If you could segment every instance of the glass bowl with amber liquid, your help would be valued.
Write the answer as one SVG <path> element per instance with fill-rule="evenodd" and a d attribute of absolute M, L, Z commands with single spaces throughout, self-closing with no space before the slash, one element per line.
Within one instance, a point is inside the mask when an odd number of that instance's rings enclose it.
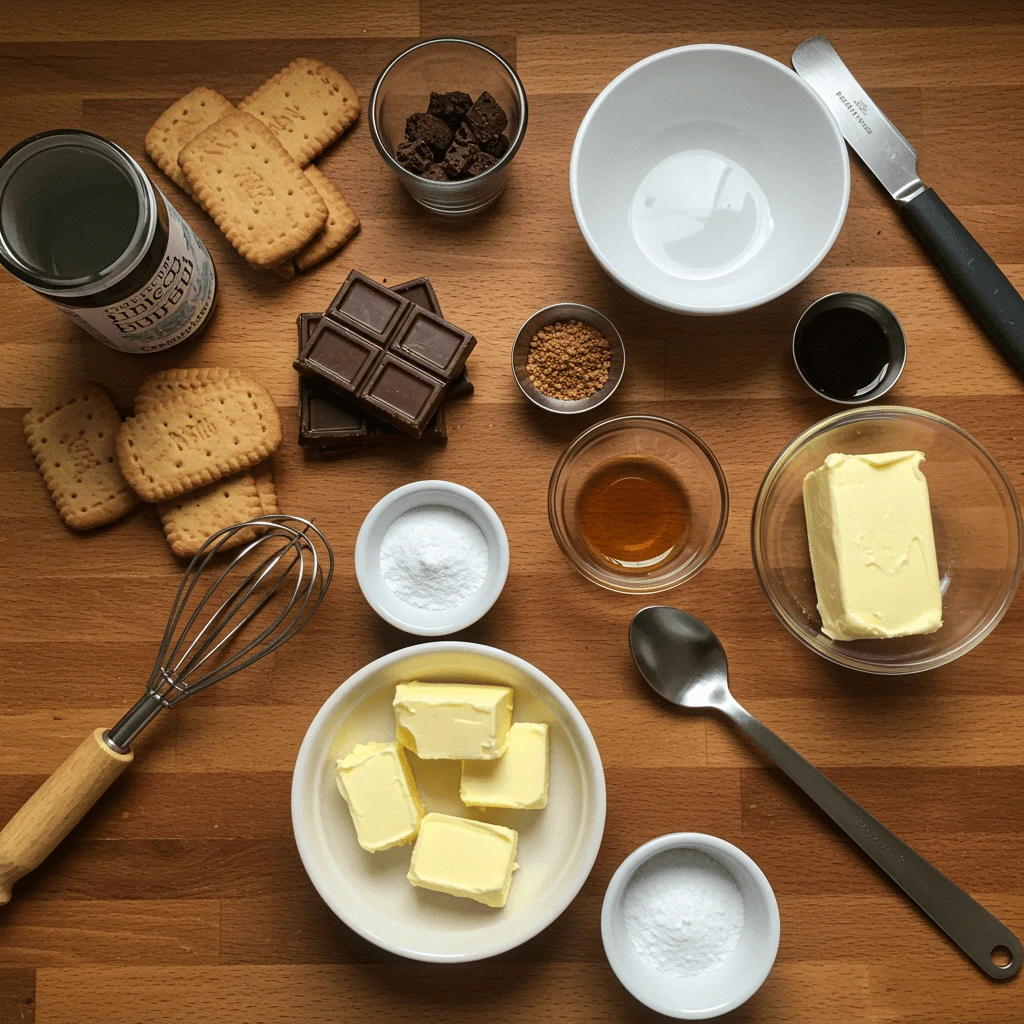
<path fill-rule="evenodd" d="M 728 493 L 725 478 L 717 459 L 705 443 L 691 431 L 669 420 L 650 416 L 620 416 L 593 425 L 573 440 L 554 466 L 548 493 L 549 519 L 554 537 L 567 558 L 583 576 L 608 589 L 625 593 L 654 593 L 674 588 L 695 575 L 717 549 L 724 533 L 728 515 Z"/>

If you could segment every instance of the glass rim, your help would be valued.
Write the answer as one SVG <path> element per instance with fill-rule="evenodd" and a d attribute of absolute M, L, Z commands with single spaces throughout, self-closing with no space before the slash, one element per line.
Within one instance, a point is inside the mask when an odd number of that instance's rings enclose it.
<path fill-rule="evenodd" d="M 520 147 L 526 130 L 528 118 L 528 106 L 526 92 L 516 70 L 496 51 L 478 42 L 461 37 L 441 36 L 420 41 L 406 48 L 389 61 L 379 75 L 371 91 L 368 117 L 370 134 L 375 146 L 382 157 L 399 176 L 418 182 L 429 181 L 430 185 L 453 190 L 488 178 L 508 165 Z M 494 58 L 509 74 L 514 84 L 521 112 L 520 123 L 514 139 L 510 139 L 509 149 L 494 165 L 482 174 L 460 181 L 431 181 L 413 173 L 399 163 L 383 144 L 376 118 L 377 97 L 388 74 L 405 57 L 417 50 L 438 43 L 453 43 L 469 46 L 482 51 Z"/>
<path fill-rule="evenodd" d="M 549 525 L 557 544 L 572 566 L 588 580 L 606 589 L 626 594 L 652 594 L 673 589 L 695 576 L 715 553 L 723 540 L 729 517 L 729 497 L 727 481 L 718 459 L 708 445 L 692 430 L 668 418 L 645 414 L 625 414 L 602 420 L 585 429 L 574 438 L 560 455 L 553 468 L 548 487 L 548 511 Z M 558 482 L 569 464 L 597 438 L 631 426 L 654 428 L 688 442 L 699 451 L 714 473 L 721 505 L 717 522 L 703 553 L 673 570 L 660 575 L 635 577 L 599 568 L 582 558 L 561 529 L 555 499 Z"/>
<path fill-rule="evenodd" d="M 928 671 L 950 663 L 967 653 L 988 637 L 1005 615 L 1013 601 L 1024 561 L 1024 522 L 1016 492 L 999 464 L 987 449 L 964 429 L 935 413 L 906 406 L 881 405 L 845 409 L 812 424 L 786 445 L 771 464 L 758 490 L 751 517 L 751 548 L 753 565 L 760 588 L 771 609 L 788 631 L 806 647 L 823 658 L 839 666 L 874 675 L 907 675 Z M 868 663 L 832 643 L 828 646 L 809 637 L 800 624 L 777 597 L 767 578 L 768 573 L 762 538 L 767 521 L 765 505 L 783 471 L 796 453 L 810 441 L 839 425 L 878 419 L 894 421 L 906 418 L 921 419 L 950 430 L 976 449 L 1001 483 L 1013 511 L 1016 525 L 1017 554 L 1009 585 L 998 607 L 962 640 L 949 649 L 925 658 L 888 665 Z"/>

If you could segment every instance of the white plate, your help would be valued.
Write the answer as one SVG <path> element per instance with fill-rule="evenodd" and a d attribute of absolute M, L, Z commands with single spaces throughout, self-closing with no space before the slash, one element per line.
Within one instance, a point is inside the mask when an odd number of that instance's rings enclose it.
<path fill-rule="evenodd" d="M 575 215 L 588 245 L 605 270 L 623 287 L 654 306 L 687 313 L 718 314 L 750 308 L 776 298 L 805 278 L 829 251 L 844 221 L 849 195 L 849 159 L 845 142 L 826 104 L 792 70 L 762 53 L 731 46 L 703 43 L 659 52 L 626 69 L 601 92 L 580 124 L 570 161 L 570 187 Z"/>
<path fill-rule="evenodd" d="M 468 961 L 493 956 L 523 943 L 554 921 L 575 897 L 593 866 L 603 833 L 607 801 L 601 758 L 588 726 L 571 701 L 555 683 L 530 664 L 494 647 L 444 640 L 408 648 L 378 659 L 353 675 L 329 697 L 310 726 L 299 751 L 292 784 L 292 825 L 303 865 L 324 901 L 349 927 L 384 949 L 414 959 L 442 962 Z M 348 809 L 334 782 L 335 762 L 358 743 L 395 739 L 392 703 L 396 683 L 410 679 L 505 684 L 515 688 L 513 721 L 548 722 L 551 748 L 549 801 L 543 810 L 508 811 L 465 808 L 458 796 L 461 762 L 427 761 L 408 755 L 426 810 L 455 814 L 513 827 L 519 832 L 518 863 L 506 907 L 498 908 L 414 887 L 406 880 L 412 845 L 372 854 L 360 849 Z"/>

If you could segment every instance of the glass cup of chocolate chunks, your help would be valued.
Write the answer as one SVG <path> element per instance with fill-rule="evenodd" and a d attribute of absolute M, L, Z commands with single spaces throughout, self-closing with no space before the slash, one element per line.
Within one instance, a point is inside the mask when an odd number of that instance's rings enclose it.
<path fill-rule="evenodd" d="M 526 94 L 515 71 L 501 56 L 483 45 L 468 40 L 436 39 L 414 45 L 395 58 L 383 71 L 375 84 L 370 101 L 370 131 L 379 152 L 417 202 L 437 213 L 460 215 L 477 212 L 494 202 L 506 186 L 508 166 L 520 146 L 527 124 Z"/>

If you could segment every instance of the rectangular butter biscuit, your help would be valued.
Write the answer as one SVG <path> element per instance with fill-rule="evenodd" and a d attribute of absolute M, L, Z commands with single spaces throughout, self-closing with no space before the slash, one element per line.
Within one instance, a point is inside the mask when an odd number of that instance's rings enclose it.
<path fill-rule="evenodd" d="M 259 517 L 278 513 L 278 503 L 269 464 L 263 463 L 250 469 L 157 505 L 166 536 L 173 552 L 180 557 L 193 557 L 209 537 L 220 530 Z M 254 527 L 239 531 L 221 546 L 220 551 L 226 551 L 238 547 L 256 538 L 260 530 Z"/>
<path fill-rule="evenodd" d="M 196 198 L 239 253 L 253 266 L 267 270 L 291 258 L 322 230 L 328 216 L 327 207 L 308 178 L 266 125 L 248 113 L 236 110 L 211 125 L 184 146 L 177 160 Z"/>
<path fill-rule="evenodd" d="M 231 378 L 220 381 L 213 381 L 189 393 L 164 401 L 125 421 L 116 437 L 117 457 L 126 480 L 145 502 L 158 502 L 182 495 L 266 460 L 280 445 L 282 437 L 279 413 L 267 389 L 248 378 Z"/>
<path fill-rule="evenodd" d="M 234 106 L 223 96 L 214 90 L 203 87 L 198 87 L 176 101 L 164 111 L 148 131 L 145 140 L 145 150 L 163 172 L 178 186 L 191 194 L 191 188 L 177 162 L 181 149 L 206 128 L 234 110 Z"/>
<path fill-rule="evenodd" d="M 121 473 L 115 450 L 115 439 L 121 424 L 120 416 L 106 392 L 97 385 L 85 384 L 60 400 L 32 408 L 23 419 L 25 436 L 54 503 L 65 522 L 77 530 L 89 530 L 114 521 L 127 513 L 138 504 L 138 498 Z"/>
<path fill-rule="evenodd" d="M 324 63 L 301 56 L 271 78 L 238 104 L 239 108 L 254 115 L 267 125 L 301 166 L 305 167 L 357 120 L 360 110 L 358 94 L 340 72 Z"/>
<path fill-rule="evenodd" d="M 321 232 L 303 249 L 296 256 L 294 262 L 299 270 L 305 271 L 339 249 L 359 230 L 360 221 L 341 192 L 322 173 L 315 165 L 309 165 L 304 172 L 324 201 L 328 211 L 328 218 Z"/>
<path fill-rule="evenodd" d="M 169 369 L 153 373 L 144 378 L 139 387 L 134 398 L 134 413 L 137 415 L 148 410 L 158 403 L 195 391 L 210 382 L 245 377 L 241 370 L 234 368 L 211 367 Z"/>

